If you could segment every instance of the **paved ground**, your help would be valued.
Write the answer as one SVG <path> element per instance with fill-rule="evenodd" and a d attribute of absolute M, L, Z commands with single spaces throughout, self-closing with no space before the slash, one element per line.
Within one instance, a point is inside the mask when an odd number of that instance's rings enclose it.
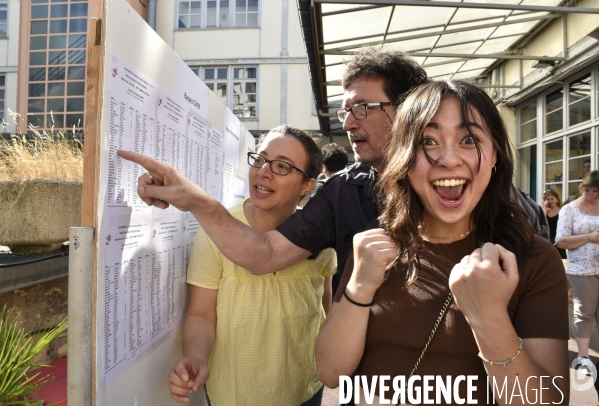
<path fill-rule="evenodd" d="M 572 388 L 578 385 L 584 387 L 590 378 L 582 375 L 570 367 L 571 386 L 570 399 L 569 404 L 573 406 L 599 406 L 598 396 L 594 386 L 589 384 L 587 389 L 583 391 L 577 391 Z M 338 389 L 333 389 L 325 388 L 322 406 L 333 406 L 338 405 Z M 590 350 L 590 357 L 595 364 L 599 361 L 599 336 L 595 328 L 591 339 Z M 570 365 L 577 355 L 577 347 L 574 340 L 570 338 L 568 345 L 570 360 Z M 570 304 L 570 319 L 572 315 L 572 307 Z"/>
<path fill-rule="evenodd" d="M 575 406 L 599 406 L 598 395 L 594 387 L 590 385 L 589 380 L 591 378 L 581 376 L 581 374 L 571 368 L 570 369 L 571 384 L 570 399 L 569 404 Z M 599 357 L 599 336 L 596 329 L 594 329 L 591 339 L 589 355 L 594 364 L 597 364 Z M 574 340 L 570 339 L 568 343 L 570 362 L 570 365 L 577 355 L 577 347 Z M 572 390 L 576 385 L 585 386 L 587 385 L 591 387 L 583 391 Z M 572 317 L 572 306 L 570 303 L 570 321 Z"/>

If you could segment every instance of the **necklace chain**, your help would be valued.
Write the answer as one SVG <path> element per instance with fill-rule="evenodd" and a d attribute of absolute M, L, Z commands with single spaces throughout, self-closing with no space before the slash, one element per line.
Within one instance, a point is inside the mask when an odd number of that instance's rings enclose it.
<path fill-rule="evenodd" d="M 425 230 L 424 229 L 424 234 L 428 237 L 436 239 L 447 240 L 454 240 L 463 238 L 469 235 L 474 230 L 469 230 L 465 232 L 458 235 L 452 236 L 438 236 L 430 234 Z"/>

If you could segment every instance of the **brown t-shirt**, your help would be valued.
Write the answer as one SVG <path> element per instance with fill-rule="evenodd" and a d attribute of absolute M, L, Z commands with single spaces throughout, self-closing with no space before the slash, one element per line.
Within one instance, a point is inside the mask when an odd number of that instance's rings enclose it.
<path fill-rule="evenodd" d="M 425 241 L 426 251 L 420 257 L 420 269 L 416 281 L 406 288 L 407 276 L 405 262 L 394 267 L 375 295 L 368 322 L 364 354 L 357 370 L 356 375 L 366 375 L 371 383 L 373 375 L 405 376 L 407 380 L 431 332 L 433 326 L 449 293 L 448 278 L 453 266 L 477 247 L 474 237 L 470 235 L 465 239 L 448 244 L 433 244 Z M 567 340 L 569 338 L 566 276 L 561 258 L 550 242 L 535 235 L 533 245 L 519 267 L 519 284 L 509 304 L 508 311 L 518 336 L 522 338 L 554 338 Z M 453 381 L 459 375 L 478 375 L 474 394 L 479 404 L 487 404 L 487 376 L 471 329 L 464 316 L 453 301 L 447 312 L 415 375 L 451 376 Z M 353 271 L 353 256 L 350 256 L 334 301 L 339 302 Z M 463 381 L 460 386 L 460 397 L 466 396 L 466 386 Z M 544 386 L 551 385 L 551 380 L 544 380 Z M 429 398 L 436 398 L 434 389 Z"/>

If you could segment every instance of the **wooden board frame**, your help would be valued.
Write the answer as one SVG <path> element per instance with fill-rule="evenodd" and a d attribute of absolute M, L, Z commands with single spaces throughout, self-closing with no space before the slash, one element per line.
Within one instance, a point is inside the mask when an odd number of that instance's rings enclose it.
<path fill-rule="evenodd" d="M 98 203 L 97 195 L 99 183 L 100 163 L 100 147 L 102 119 L 101 108 L 103 103 L 104 73 L 104 36 L 102 35 L 105 30 L 103 18 L 93 18 L 89 20 L 87 36 L 86 98 L 85 105 L 84 142 L 84 163 L 82 197 L 82 226 L 94 228 L 93 254 L 92 285 L 92 316 L 91 335 L 92 339 L 90 344 L 91 358 L 91 392 L 92 406 L 96 406 L 97 392 L 95 381 L 97 383 L 96 364 L 97 349 L 95 344 L 97 315 L 97 292 L 98 226 L 96 222 L 98 217 Z"/>

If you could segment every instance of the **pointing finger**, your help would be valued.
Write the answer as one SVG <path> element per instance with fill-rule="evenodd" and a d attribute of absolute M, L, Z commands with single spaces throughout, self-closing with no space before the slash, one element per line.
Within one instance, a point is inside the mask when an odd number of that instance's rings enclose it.
<path fill-rule="evenodd" d="M 163 171 L 161 170 L 164 166 L 164 164 L 149 157 L 132 151 L 122 150 L 117 151 L 118 156 L 122 158 L 140 165 L 150 173 L 153 177 L 157 175 L 161 176 Z"/>

